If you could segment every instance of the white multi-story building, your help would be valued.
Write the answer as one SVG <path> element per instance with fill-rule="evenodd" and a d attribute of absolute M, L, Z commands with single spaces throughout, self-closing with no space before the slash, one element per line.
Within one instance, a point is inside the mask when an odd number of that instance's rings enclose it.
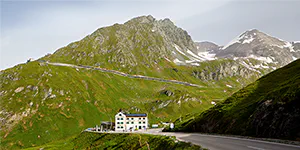
<path fill-rule="evenodd" d="M 148 121 L 147 114 L 125 114 L 121 112 L 120 112 L 115 115 L 115 131 L 132 131 L 136 130 L 147 129 L 148 127 Z"/>

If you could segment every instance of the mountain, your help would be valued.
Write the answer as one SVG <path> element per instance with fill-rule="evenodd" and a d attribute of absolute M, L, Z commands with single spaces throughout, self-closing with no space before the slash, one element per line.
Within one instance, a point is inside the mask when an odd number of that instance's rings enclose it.
<path fill-rule="evenodd" d="M 269 63 L 278 64 L 279 66 L 283 66 L 297 59 L 293 45 L 291 42 L 284 41 L 271 36 L 264 33 L 255 29 L 244 32 L 225 46 L 215 55 L 218 57 L 227 58 L 231 58 L 233 59 L 239 57 L 249 58 L 253 58 L 259 60 Z"/>
<path fill-rule="evenodd" d="M 189 60 L 186 55 L 193 55 L 192 51 L 196 49 L 195 45 L 188 33 L 180 28 L 176 27 L 169 19 L 157 20 L 150 15 L 148 16 L 143 16 L 135 18 L 123 24 L 116 24 L 112 26 L 99 29 L 90 35 L 80 41 L 72 43 L 65 47 L 58 50 L 52 55 L 51 55 L 42 59 L 52 61 L 75 64 L 81 64 L 93 66 L 99 66 L 112 69 L 126 71 L 133 73 L 140 73 L 139 70 L 144 70 L 149 68 L 155 68 L 165 61 L 175 61 L 175 58 L 181 60 Z"/>
<path fill-rule="evenodd" d="M 271 138 L 282 138 L 286 139 L 299 140 L 300 136 L 300 60 L 297 60 L 284 67 L 274 71 L 264 76 L 258 80 L 235 93 L 230 97 L 225 100 L 214 107 L 204 112 L 197 116 L 188 117 L 183 121 L 177 120 L 177 126 L 176 131 L 201 132 L 209 133 L 230 134 L 244 135 L 251 136 Z"/>
<path fill-rule="evenodd" d="M 223 48 L 222 47 L 212 42 L 205 41 L 203 42 L 195 42 L 197 50 L 199 50 L 196 52 L 212 52 L 217 53 L 215 52 L 221 49 L 219 48 Z"/>
<path fill-rule="evenodd" d="M 0 112 L 1 128 L 1 148 L 6 149 L 15 149 L 39 146 L 52 141 L 62 140 L 75 136 L 84 129 L 97 125 L 102 121 L 110 121 L 120 109 L 129 113 L 148 113 L 150 124 L 170 121 L 188 114 L 199 113 L 208 109 L 265 74 L 284 65 L 275 63 L 269 63 L 256 57 L 226 57 L 220 54 L 228 50 L 212 43 L 195 43 L 186 31 L 178 27 L 169 19 L 157 20 L 151 16 L 141 16 L 132 19 L 122 24 L 116 24 L 98 29 L 81 40 L 69 44 L 57 50 L 52 54 L 47 55 L 37 60 L 18 65 L 0 72 L 0 88 L 1 108 Z M 298 53 L 298 43 L 293 43 L 295 53 L 291 52 L 296 57 Z"/>
<path fill-rule="evenodd" d="M 188 113 L 200 112 L 212 107 L 214 103 L 220 101 L 259 77 L 264 73 L 250 69 L 231 59 L 222 59 L 210 60 L 197 54 L 197 47 L 186 31 L 174 25 L 169 19 L 157 20 L 150 16 L 141 16 L 130 20 L 125 23 L 101 28 L 79 41 L 70 44 L 57 50 L 52 54 L 47 55 L 37 60 L 18 65 L 0 72 L 0 86 L 1 108 L 0 112 L 1 126 L 1 148 L 6 149 L 15 149 L 39 146 L 52 141 L 62 140 L 76 135 L 86 128 L 95 126 L 102 121 L 111 121 L 119 109 L 132 113 L 138 112 L 143 113 L 148 113 L 150 124 L 173 120 Z M 250 63 L 251 59 L 244 61 Z"/>

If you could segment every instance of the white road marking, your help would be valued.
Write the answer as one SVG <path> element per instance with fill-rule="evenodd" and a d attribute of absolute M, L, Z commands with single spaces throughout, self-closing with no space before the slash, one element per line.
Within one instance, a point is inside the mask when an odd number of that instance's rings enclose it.
<path fill-rule="evenodd" d="M 267 149 L 259 148 L 260 147 L 246 146 L 249 148 L 257 150 L 265 150 Z"/>

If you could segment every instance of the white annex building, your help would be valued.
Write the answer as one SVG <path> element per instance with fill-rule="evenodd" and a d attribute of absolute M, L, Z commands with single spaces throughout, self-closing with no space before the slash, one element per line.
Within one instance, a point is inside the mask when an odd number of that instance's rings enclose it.
<path fill-rule="evenodd" d="M 148 127 L 148 121 L 147 114 L 127 114 L 120 112 L 115 115 L 115 131 L 132 131 L 136 130 L 147 129 Z"/>

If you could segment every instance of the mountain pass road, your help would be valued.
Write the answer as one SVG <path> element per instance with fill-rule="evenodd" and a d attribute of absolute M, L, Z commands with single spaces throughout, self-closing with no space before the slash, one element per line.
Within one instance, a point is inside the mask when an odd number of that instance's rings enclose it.
<path fill-rule="evenodd" d="M 198 133 L 192 133 L 170 132 L 161 132 L 161 130 L 157 129 L 155 130 L 148 130 L 148 134 L 164 135 L 173 136 L 174 136 L 179 140 L 193 143 L 193 144 L 202 146 L 203 148 L 207 148 L 210 150 L 300 150 L 300 146 L 287 144 L 278 143 L 265 141 L 251 139 L 234 137 L 227 136 L 213 135 L 204 134 Z"/>

